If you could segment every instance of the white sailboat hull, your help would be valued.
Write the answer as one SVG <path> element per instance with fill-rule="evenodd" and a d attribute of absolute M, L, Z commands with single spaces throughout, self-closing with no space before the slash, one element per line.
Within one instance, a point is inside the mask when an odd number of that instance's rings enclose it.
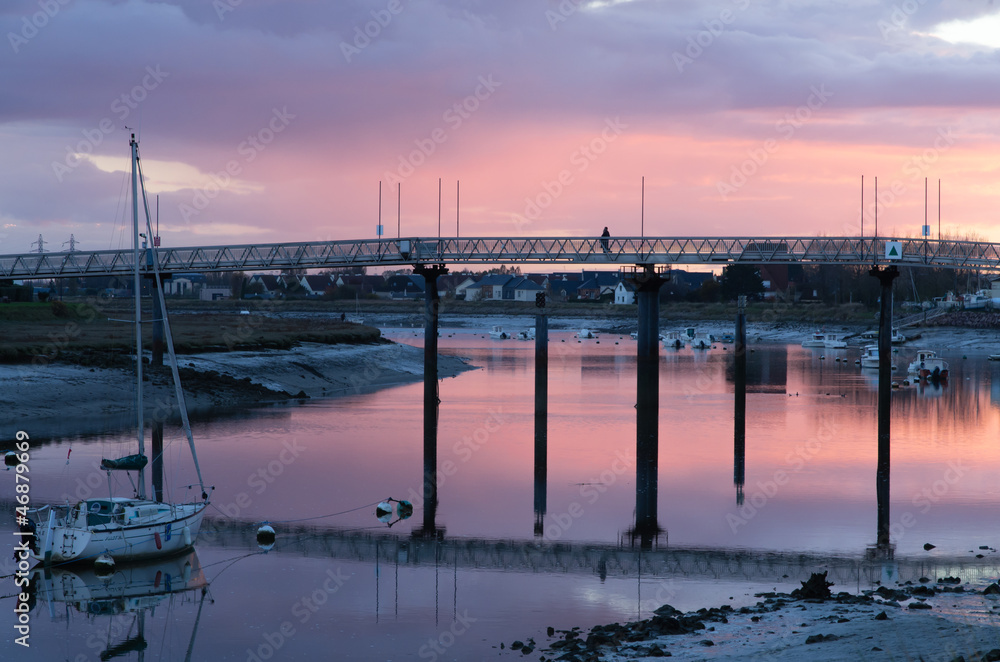
<path fill-rule="evenodd" d="M 68 515 L 66 519 L 51 518 L 48 522 L 39 522 L 37 530 L 38 551 L 32 555 L 44 564 L 65 563 L 92 559 L 103 553 L 110 555 L 117 563 L 162 557 L 178 553 L 192 546 L 199 532 L 206 503 L 172 504 L 132 500 L 129 505 L 132 512 L 142 508 L 155 508 L 160 512 L 147 516 L 122 516 L 119 521 L 88 525 L 80 525 L 81 516 Z"/>

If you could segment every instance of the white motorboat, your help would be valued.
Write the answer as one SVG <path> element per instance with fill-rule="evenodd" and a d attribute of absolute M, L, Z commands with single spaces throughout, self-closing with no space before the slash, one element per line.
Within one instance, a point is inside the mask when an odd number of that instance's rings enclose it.
<path fill-rule="evenodd" d="M 949 370 L 947 362 L 937 356 L 935 352 L 930 350 L 919 350 L 914 361 L 909 364 L 908 369 L 908 374 L 915 375 L 921 379 L 928 379 L 935 380 L 947 379 Z"/>
<path fill-rule="evenodd" d="M 879 352 L 878 345 L 865 345 L 860 358 L 860 363 L 862 368 L 879 368 Z"/>
<path fill-rule="evenodd" d="M 664 349 L 680 349 L 684 347 L 686 338 L 685 334 L 679 331 L 671 331 L 660 335 Z"/>
<path fill-rule="evenodd" d="M 583 339 L 594 339 L 598 337 L 596 333 L 589 329 L 585 328 L 581 329 L 577 335 L 578 338 Z"/>
<path fill-rule="evenodd" d="M 903 334 L 896 328 L 892 328 L 891 332 L 890 341 L 893 344 L 901 344 L 907 341 L 907 337 Z"/>
<path fill-rule="evenodd" d="M 827 333 L 824 331 L 818 331 L 813 333 L 810 337 L 802 341 L 801 346 L 804 347 L 827 347 L 827 341 L 837 339 L 837 334 Z"/>
<path fill-rule="evenodd" d="M 520 331 L 517 334 L 516 338 L 520 340 L 534 340 L 536 337 L 536 327 L 530 327 L 529 329 Z"/>
<path fill-rule="evenodd" d="M 162 289 L 162 281 L 155 242 L 148 248 L 138 238 L 153 236 L 140 167 L 137 142 L 133 133 L 130 142 L 132 165 L 134 318 L 136 383 L 135 394 L 137 453 L 113 460 L 103 459 L 100 466 L 110 475 L 111 471 L 136 472 L 135 495 L 131 497 L 112 496 L 98 497 L 85 499 L 72 506 L 46 506 L 24 512 L 34 517 L 27 526 L 35 528 L 32 555 L 46 565 L 93 559 L 103 555 L 110 556 L 112 561 L 131 561 L 171 556 L 191 547 L 197 538 L 208 497 L 202 478 L 184 402 Z M 158 457 L 153 459 L 155 499 L 147 498 L 145 474 L 144 411 L 142 397 L 143 372 L 142 347 L 141 283 L 143 275 L 151 278 L 151 285 L 160 291 L 160 309 L 157 313 L 163 321 L 165 346 L 169 353 L 178 406 L 201 489 L 201 502 L 169 503 L 161 501 Z M 146 211 L 145 235 L 140 234 L 139 217 L 140 199 Z"/>
<path fill-rule="evenodd" d="M 507 332 L 503 330 L 502 326 L 496 325 L 492 327 L 489 333 L 490 338 L 496 340 L 500 340 L 507 339 L 511 336 Z"/>
<path fill-rule="evenodd" d="M 826 334 L 823 346 L 828 349 L 841 349 L 847 347 L 847 342 L 841 338 L 836 334 Z"/>
<path fill-rule="evenodd" d="M 714 341 L 714 337 L 712 334 L 705 332 L 695 332 L 693 336 L 691 337 L 689 342 L 692 349 L 707 349 L 711 348 Z"/>

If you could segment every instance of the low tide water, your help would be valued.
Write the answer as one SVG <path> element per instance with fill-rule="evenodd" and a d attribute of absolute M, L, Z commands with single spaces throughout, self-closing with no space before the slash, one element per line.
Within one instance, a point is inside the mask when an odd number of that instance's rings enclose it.
<path fill-rule="evenodd" d="M 873 560 L 868 554 L 876 534 L 875 488 L 877 376 L 854 365 L 858 350 L 812 350 L 790 345 L 755 345 L 749 356 L 745 456 L 734 452 L 732 345 L 702 351 L 661 349 L 659 438 L 658 519 L 662 533 L 647 550 L 631 544 L 635 512 L 636 342 L 618 335 L 580 341 L 570 332 L 553 332 L 550 338 L 547 469 L 544 512 L 539 512 L 534 471 L 534 342 L 492 341 L 483 330 L 442 330 L 440 352 L 466 357 L 476 369 L 441 381 L 438 441 L 438 505 L 433 535 L 423 530 L 423 385 L 417 383 L 199 423 L 195 428 L 201 465 L 216 492 L 195 554 L 124 570 L 107 580 L 80 569 L 41 574 L 32 611 L 30 649 L 14 644 L 16 615 L 7 610 L 3 659 L 58 660 L 138 659 L 153 660 L 440 660 L 521 659 L 499 644 L 532 637 L 544 643 L 546 626 L 565 628 L 647 617 L 664 602 L 682 609 L 755 603 L 754 591 L 793 589 L 813 571 L 826 569 L 842 591 L 870 588 L 875 581 L 953 575 L 978 582 L 997 577 L 1000 509 L 1000 364 L 943 353 L 952 366 L 947 383 L 906 385 L 893 392 L 891 515 L 894 559 Z M 107 434 L 40 442 L 31 452 L 32 500 L 52 503 L 108 491 L 98 460 L 130 444 L 121 420 L 109 420 Z M 168 429 L 167 467 L 172 495 L 181 498 L 192 478 L 181 436 Z M 414 517 L 386 524 L 375 520 L 374 503 L 390 497 L 415 503 Z M 262 520 L 279 531 L 274 548 L 264 552 L 253 535 Z M 12 479 L 4 478 L 3 528 L 12 530 Z M 394 340 L 422 346 L 421 332 L 386 330 Z M 901 350 L 894 378 L 901 382 L 912 350 Z M 12 540 L 4 541 L 4 574 L 11 572 Z M 14 579 L 7 578 L 6 598 L 13 608 Z"/>

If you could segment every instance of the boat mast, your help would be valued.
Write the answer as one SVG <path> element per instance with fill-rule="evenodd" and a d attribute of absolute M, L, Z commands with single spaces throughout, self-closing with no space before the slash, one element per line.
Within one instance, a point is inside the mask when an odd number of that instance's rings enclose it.
<path fill-rule="evenodd" d="M 136 361 L 136 375 L 137 379 L 136 394 L 136 405 L 138 452 L 140 456 L 144 454 L 144 424 L 142 390 L 142 340 L 141 317 L 141 282 L 139 268 L 141 253 L 139 240 L 138 207 L 138 149 L 134 132 L 130 140 L 132 175 L 134 264 L 133 275 L 135 319 Z M 146 495 L 144 479 L 144 471 L 140 468 L 138 472 L 138 487 L 137 494 L 140 499 L 145 499 Z"/>

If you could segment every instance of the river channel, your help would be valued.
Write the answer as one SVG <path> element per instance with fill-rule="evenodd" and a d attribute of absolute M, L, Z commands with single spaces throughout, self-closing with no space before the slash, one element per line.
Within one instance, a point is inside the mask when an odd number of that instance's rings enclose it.
<path fill-rule="evenodd" d="M 946 383 L 905 385 L 893 391 L 891 501 L 893 559 L 871 559 L 876 534 L 877 374 L 854 365 L 859 349 L 813 350 L 790 344 L 750 345 L 744 457 L 734 444 L 732 344 L 705 350 L 660 350 L 658 521 L 662 532 L 646 550 L 634 543 L 636 426 L 636 341 L 616 334 L 581 341 L 569 330 L 550 333 L 545 511 L 538 512 L 534 465 L 534 342 L 490 339 L 483 329 L 441 329 L 440 352 L 465 357 L 477 368 L 440 382 L 436 531 L 423 531 L 423 384 L 415 383 L 196 423 L 201 468 L 216 492 L 194 554 L 119 572 L 113 581 L 83 570 L 41 575 L 31 613 L 31 649 L 15 647 L 12 609 L 5 610 L 4 659 L 49 660 L 255 660 L 486 660 L 523 658 L 499 646 L 518 639 L 545 642 L 545 629 L 634 620 L 667 602 L 682 610 L 755 603 L 754 592 L 793 589 L 813 571 L 827 569 L 840 590 L 870 589 L 876 581 L 956 574 L 972 579 L 998 575 L 1000 536 L 1000 363 L 942 352 L 952 368 Z M 107 491 L 98 460 L 130 442 L 116 416 L 102 435 L 50 440 L 32 450 L 32 495 L 35 502 L 55 502 Z M 181 437 L 168 428 L 168 490 L 178 497 L 192 480 Z M 389 497 L 415 503 L 412 518 L 377 521 L 374 504 Z M 260 549 L 253 534 L 264 520 L 278 531 L 273 549 Z M 388 338 L 422 347 L 422 331 L 385 329 Z M 13 502 L 6 487 L 1 527 L 11 531 Z M 900 382 L 914 349 L 904 348 L 894 357 Z M 4 540 L 4 574 L 9 573 L 13 541 Z M 16 592 L 8 577 L 4 596 Z"/>

